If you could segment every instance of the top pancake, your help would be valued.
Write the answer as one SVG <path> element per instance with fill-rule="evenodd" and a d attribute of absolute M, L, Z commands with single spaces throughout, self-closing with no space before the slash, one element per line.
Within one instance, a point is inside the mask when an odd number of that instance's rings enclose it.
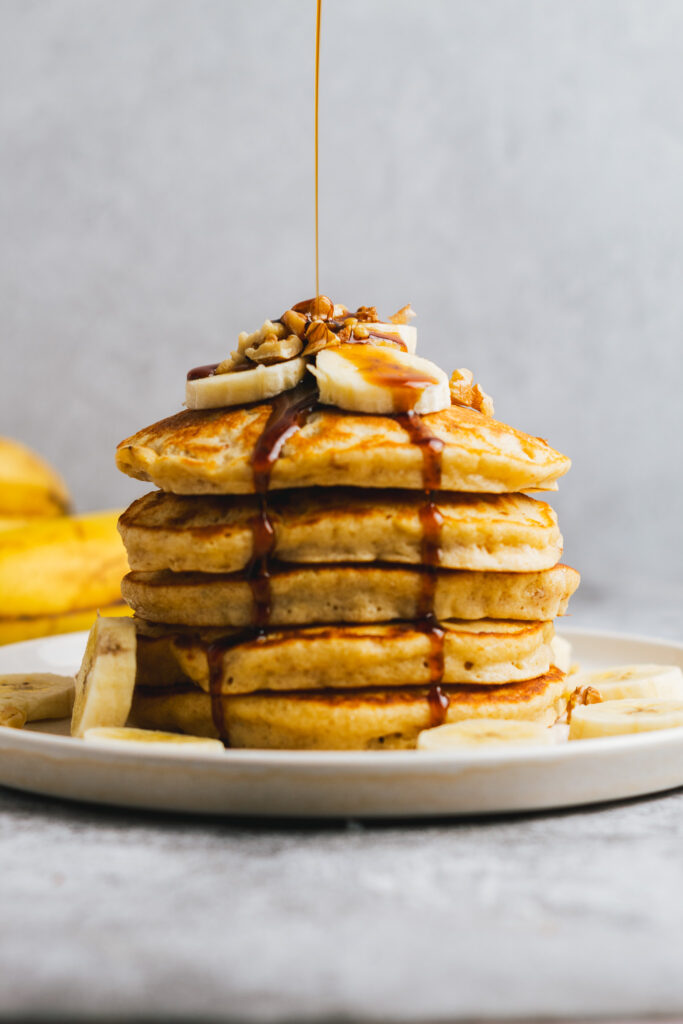
<path fill-rule="evenodd" d="M 270 402 L 243 407 L 181 412 L 144 429 L 119 444 L 117 451 L 117 467 L 134 478 L 151 481 L 162 489 L 180 494 L 254 494 L 252 458 L 272 410 Z M 270 489 L 344 485 L 371 488 L 424 489 L 423 452 L 396 417 L 343 412 L 333 407 L 320 407 L 310 413 L 304 425 L 287 437 L 271 470 Z M 421 417 L 425 428 L 444 442 L 440 483 L 433 489 L 487 493 L 558 489 L 555 481 L 569 469 L 570 460 L 550 447 L 543 439 L 531 437 L 470 408 L 455 406 Z"/>

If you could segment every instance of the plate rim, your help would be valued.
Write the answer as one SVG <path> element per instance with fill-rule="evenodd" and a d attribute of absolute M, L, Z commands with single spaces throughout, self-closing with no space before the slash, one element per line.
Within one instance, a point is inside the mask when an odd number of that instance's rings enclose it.
<path fill-rule="evenodd" d="M 564 759 L 572 760 L 585 756 L 585 743 L 590 742 L 590 751 L 597 756 L 610 751 L 618 753 L 635 746 L 639 750 L 679 745 L 683 736 L 683 726 L 671 729 L 591 739 L 582 743 L 559 743 L 540 746 L 519 744 L 509 749 L 493 747 L 489 750 L 426 751 L 408 750 L 303 750 L 227 749 L 223 755 L 182 752 L 182 760 L 176 752 L 159 749 L 126 749 L 86 743 L 74 744 L 74 737 L 27 729 L 0 728 L 0 754 L 13 749 L 29 753 L 33 751 L 61 755 L 68 751 L 77 756 L 77 752 L 128 764 L 145 762 L 177 764 L 181 761 L 188 766 L 208 766 L 229 772 L 231 766 L 304 769 L 339 768 L 377 773 L 413 766 L 432 770 L 442 767 L 472 766 L 493 767 L 512 760 L 517 764 L 527 761 L 543 763 Z M 647 643 L 672 648 L 683 653 L 683 641 L 572 625 L 558 628 L 557 632 L 603 641 Z M 0 649 L 0 662 L 4 650 L 43 644 L 66 637 L 86 640 L 89 631 L 80 631 L 69 634 L 56 634 L 7 645 Z"/>

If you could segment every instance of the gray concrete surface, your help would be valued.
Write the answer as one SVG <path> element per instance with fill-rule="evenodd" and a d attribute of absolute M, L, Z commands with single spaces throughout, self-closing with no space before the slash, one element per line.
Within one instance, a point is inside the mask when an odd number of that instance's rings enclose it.
<path fill-rule="evenodd" d="M 683 255 L 683 6 L 675 0 L 457 0 L 325 0 L 321 76 L 321 268 L 323 289 L 347 303 L 374 302 L 387 313 L 410 299 L 418 310 L 422 351 L 447 366 L 469 365 L 496 399 L 500 417 L 548 439 L 575 459 L 556 501 L 566 539 L 566 558 L 583 571 L 584 590 L 639 589 L 645 577 L 667 590 L 683 575 L 681 535 Z M 314 4 L 300 0 L 196 0 L 0 0 L 0 432 L 21 436 L 59 463 L 83 508 L 123 503 L 141 490 L 113 469 L 113 445 L 130 431 L 180 407 L 185 369 L 225 354 L 236 334 L 313 290 L 312 99 Z"/>
<path fill-rule="evenodd" d="M 0 1019 L 412 1022 L 483 1020 L 655 1019 L 683 1018 L 683 790 L 631 802 L 567 812 L 469 822 L 305 823 L 194 820 L 81 806 L 0 790 Z M 593 604 L 591 622 L 605 628 L 633 617 L 650 633 L 662 619 L 662 609 L 648 599 L 640 607 Z"/>

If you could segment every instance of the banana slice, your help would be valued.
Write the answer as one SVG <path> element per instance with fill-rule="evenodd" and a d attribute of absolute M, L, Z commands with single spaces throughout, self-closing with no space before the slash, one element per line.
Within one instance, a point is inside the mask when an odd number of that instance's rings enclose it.
<path fill-rule="evenodd" d="M 572 650 L 570 642 L 558 635 L 554 635 L 551 641 L 551 646 L 553 657 L 553 664 L 563 672 L 569 674 L 571 667 L 571 654 Z"/>
<path fill-rule="evenodd" d="M 683 673 L 678 666 L 648 665 L 642 664 L 617 667 L 595 672 L 583 672 L 573 680 L 574 685 L 582 687 L 591 686 L 599 692 L 603 701 L 619 699 L 656 698 L 666 698 L 683 699 Z"/>
<path fill-rule="evenodd" d="M 535 722 L 503 719 L 472 719 L 440 726 L 423 731 L 418 736 L 417 749 L 431 751 L 479 747 L 485 748 L 497 745 L 524 744 L 551 744 L 555 742 L 555 738 L 550 728 Z"/>
<path fill-rule="evenodd" d="M 578 706 L 573 709 L 569 731 L 569 740 L 576 740 L 618 735 L 673 728 L 683 726 L 683 700 L 669 699 L 622 699 Z"/>
<path fill-rule="evenodd" d="M 399 324 L 376 322 L 378 323 L 363 323 L 361 326 L 367 329 L 371 336 L 374 334 L 376 340 L 382 340 L 380 336 L 386 334 L 390 336 L 398 336 L 403 342 L 409 354 L 415 354 L 417 345 L 417 328 L 413 326 L 405 324 Z M 387 343 L 391 343 L 392 337 L 386 339 Z"/>
<path fill-rule="evenodd" d="M 27 722 L 48 719 L 59 719 L 68 717 L 71 713 L 74 700 L 74 678 L 50 674 L 14 674 L 0 676 L 0 726 L 23 728 Z"/>
<path fill-rule="evenodd" d="M 176 754 L 224 754 L 225 748 L 219 740 L 169 732 L 133 728 L 95 727 L 86 730 L 83 737 L 86 742 L 114 749 L 145 749 Z"/>
<path fill-rule="evenodd" d="M 131 705 L 136 672 L 136 632 L 133 620 L 126 618 L 102 618 L 97 619 L 90 632 L 82 664 L 76 677 L 76 690 L 71 727 L 71 734 L 82 738 L 87 729 L 100 726 L 123 726 L 127 719 Z"/>
<path fill-rule="evenodd" d="M 193 410 L 247 404 L 272 398 L 280 393 L 296 386 L 304 377 L 307 362 L 301 357 L 297 357 L 270 365 L 259 364 L 253 368 L 244 370 L 235 370 L 186 382 L 186 408 Z"/>
<path fill-rule="evenodd" d="M 438 366 L 430 361 L 394 348 L 363 344 L 344 344 L 338 347 L 325 349 L 318 353 L 315 366 L 308 367 L 317 378 L 321 402 L 352 411 L 381 414 L 399 413 L 411 410 L 420 413 L 436 412 L 449 407 L 451 403 L 448 377 Z"/>

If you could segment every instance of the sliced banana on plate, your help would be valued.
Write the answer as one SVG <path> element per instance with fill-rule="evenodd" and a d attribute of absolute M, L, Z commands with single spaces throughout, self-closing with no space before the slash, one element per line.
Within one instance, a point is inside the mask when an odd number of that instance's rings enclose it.
<path fill-rule="evenodd" d="M 378 345 L 356 344 L 344 344 L 336 347 L 324 349 L 318 353 L 315 366 L 308 366 L 318 381 L 321 402 L 347 410 L 373 414 L 387 414 L 414 411 L 421 414 L 439 411 L 450 407 L 451 401 L 448 377 L 442 369 L 430 361 L 395 348 Z"/>
<path fill-rule="evenodd" d="M 71 713 L 74 700 L 74 678 L 51 674 L 32 673 L 4 675 L 0 676 L 0 726 L 23 728 L 27 722 L 67 718 Z"/>
<path fill-rule="evenodd" d="M 138 749 L 177 754 L 223 754 L 225 749 L 220 740 L 184 734 L 135 728 L 95 727 L 86 730 L 83 737 L 86 742 L 97 745 L 114 749 Z"/>
<path fill-rule="evenodd" d="M 285 391 L 295 387 L 303 379 L 306 368 L 306 361 L 301 356 L 269 365 L 259 364 L 247 369 L 239 369 L 186 381 L 186 407 L 191 410 L 205 409 L 247 404 L 270 399 Z"/>
<path fill-rule="evenodd" d="M 537 722 L 502 719 L 473 719 L 447 724 L 423 731 L 418 735 L 417 750 L 433 751 L 478 748 L 484 749 L 493 746 L 520 744 L 553 744 L 556 739 L 551 729 Z"/>
<path fill-rule="evenodd" d="M 669 699 L 649 699 L 641 698 L 611 700 L 593 704 L 576 706 L 572 712 L 569 730 L 569 740 L 575 740 L 612 736 L 673 728 L 683 726 L 683 700 Z"/>
<path fill-rule="evenodd" d="M 641 664 L 616 667 L 594 672 L 582 672 L 574 678 L 575 686 L 585 687 L 590 686 L 599 692 L 603 701 L 637 698 L 683 698 L 683 673 L 678 666 Z"/>
<path fill-rule="evenodd" d="M 88 729 L 103 726 L 123 727 L 128 717 L 131 706 L 136 673 L 136 633 L 134 621 L 128 618 L 108 618 L 102 617 L 97 619 L 90 632 L 83 661 L 76 677 L 76 688 L 71 727 L 72 736 L 82 737 Z"/>

